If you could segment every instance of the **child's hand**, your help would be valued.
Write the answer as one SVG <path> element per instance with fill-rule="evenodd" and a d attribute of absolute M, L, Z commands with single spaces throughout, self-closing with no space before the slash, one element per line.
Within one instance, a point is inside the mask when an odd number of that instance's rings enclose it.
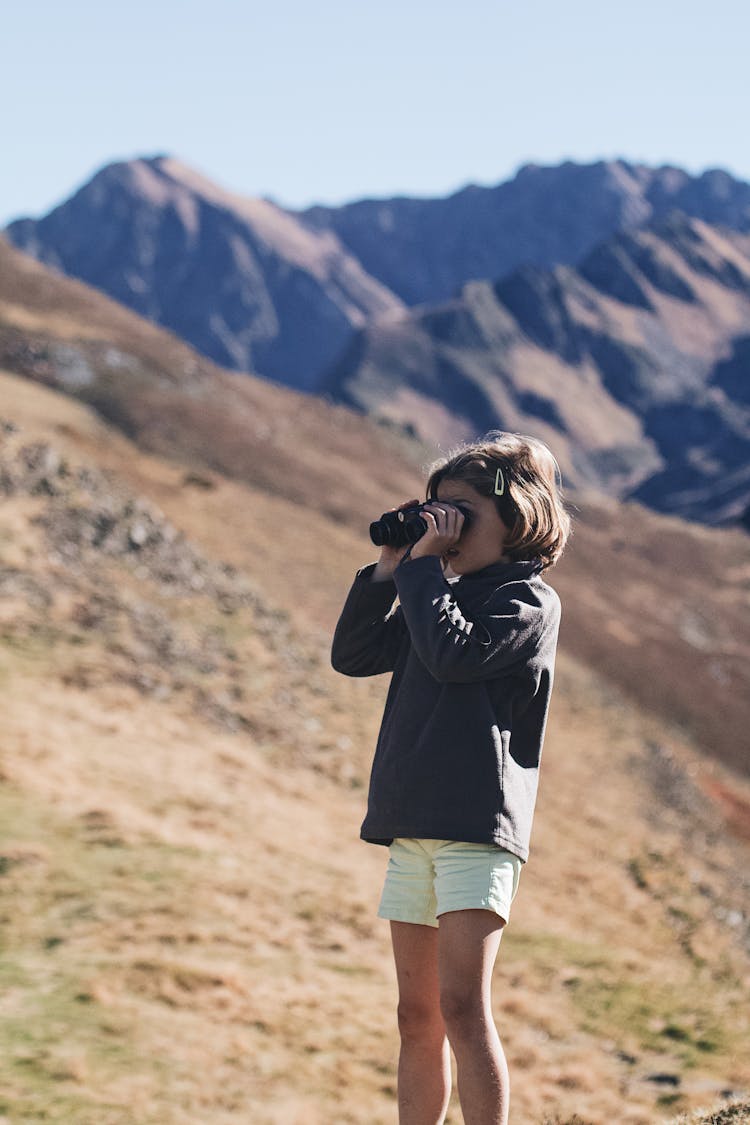
<path fill-rule="evenodd" d="M 417 541 L 412 549 L 410 557 L 412 559 L 429 555 L 441 557 L 455 545 L 460 537 L 465 517 L 458 507 L 451 504 L 434 501 L 425 507 L 421 513 L 428 526 L 425 534 Z"/>
<path fill-rule="evenodd" d="M 372 575 L 372 581 L 382 581 L 391 578 L 395 570 L 409 547 L 409 544 L 399 547 L 382 546 L 378 562 Z M 397 508 L 389 509 L 395 511 L 419 506 L 421 500 L 413 499 L 400 504 Z"/>

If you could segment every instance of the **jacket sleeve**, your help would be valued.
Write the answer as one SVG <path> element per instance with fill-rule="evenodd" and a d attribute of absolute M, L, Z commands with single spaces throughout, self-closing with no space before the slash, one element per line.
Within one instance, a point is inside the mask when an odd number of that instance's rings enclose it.
<path fill-rule="evenodd" d="M 406 635 L 406 628 L 400 610 L 392 608 L 396 597 L 396 588 L 393 581 L 372 582 L 372 573 L 376 564 L 371 564 L 358 572 L 345 603 L 333 637 L 331 660 L 335 670 L 346 675 L 363 677 L 393 671 L 400 646 Z"/>
<path fill-rule="evenodd" d="M 507 587 L 507 599 L 498 593 L 486 610 L 470 620 L 465 617 L 442 573 L 438 557 L 426 556 L 400 564 L 394 576 L 404 617 L 414 650 L 433 677 L 441 683 L 467 683 L 501 676 L 514 666 L 527 661 L 539 648 L 549 630 L 555 628 L 550 640 L 554 644 L 559 616 L 559 600 L 549 587 L 550 601 L 545 604 L 527 582 L 515 582 Z"/>

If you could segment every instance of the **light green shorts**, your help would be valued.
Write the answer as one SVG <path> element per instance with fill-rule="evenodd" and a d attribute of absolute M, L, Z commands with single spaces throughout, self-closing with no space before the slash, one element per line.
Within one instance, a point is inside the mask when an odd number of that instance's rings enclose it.
<path fill-rule="evenodd" d="M 465 909 L 483 909 L 495 912 L 507 922 L 512 902 L 518 890 L 522 861 L 514 854 L 494 844 L 482 844 L 433 839 L 398 838 L 392 842 L 383 892 L 377 916 L 391 920 L 437 927 L 440 914 Z"/>

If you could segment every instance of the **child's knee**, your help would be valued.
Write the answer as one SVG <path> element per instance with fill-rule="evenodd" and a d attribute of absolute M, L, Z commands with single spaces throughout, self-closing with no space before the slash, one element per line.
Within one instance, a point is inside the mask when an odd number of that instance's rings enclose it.
<path fill-rule="evenodd" d="M 487 1016 L 485 1000 L 481 993 L 473 989 L 456 988 L 448 986 L 441 989 L 440 1008 L 442 1018 L 450 1038 L 458 1037 L 463 1038 L 476 1033 L 482 1026 Z"/>
<path fill-rule="evenodd" d="M 415 997 L 407 999 L 400 999 L 398 1006 L 398 1026 L 401 1039 L 424 1041 L 445 1036 L 445 1027 L 439 1005 L 436 1000 L 434 1003 L 421 997 Z"/>

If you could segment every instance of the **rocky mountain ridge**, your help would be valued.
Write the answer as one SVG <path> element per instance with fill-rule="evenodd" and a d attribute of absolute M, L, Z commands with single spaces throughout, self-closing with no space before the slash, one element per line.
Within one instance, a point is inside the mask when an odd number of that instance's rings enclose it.
<path fill-rule="evenodd" d="M 747 523 L 750 500 L 750 351 L 750 236 L 675 214 L 644 228 L 616 235 L 594 248 L 577 266 L 525 266 L 496 282 L 470 282 L 450 302 L 418 308 L 362 328 L 324 385 L 331 395 L 372 415 L 410 426 L 423 439 L 446 443 L 494 427 L 539 433 L 556 450 L 568 481 L 639 500 L 656 509 L 713 524 Z"/>
<path fill-rule="evenodd" d="M 676 168 L 651 168 L 621 160 L 550 168 L 527 165 L 510 181 L 493 188 L 468 187 L 446 199 L 363 200 L 341 207 L 289 212 L 269 201 L 232 195 L 169 156 L 108 165 L 70 199 L 41 220 L 22 219 L 8 227 L 7 236 L 28 254 L 96 286 L 151 320 L 168 327 L 218 363 L 343 401 L 435 444 L 446 445 L 494 427 L 530 430 L 554 444 L 569 484 L 641 500 L 657 509 L 712 523 L 744 523 L 750 497 L 748 364 L 750 186 L 715 168 L 696 177 Z M 86 363 L 70 355 L 65 377 L 71 385 L 88 380 Z"/>
<path fill-rule="evenodd" d="M 715 168 L 695 177 L 673 166 L 654 169 L 620 160 L 581 165 L 569 161 L 557 167 L 523 166 L 511 180 L 490 188 L 469 186 L 444 199 L 361 200 L 335 208 L 314 207 L 297 213 L 265 200 L 231 194 L 174 158 L 163 155 L 107 165 L 69 199 L 37 221 L 26 217 L 9 224 L 5 235 L 20 249 L 104 291 L 141 314 L 169 328 L 216 362 L 236 370 L 251 370 L 285 384 L 313 390 L 354 329 L 376 317 L 397 314 L 404 306 L 446 300 L 471 279 L 497 279 L 522 265 L 575 264 L 598 243 L 623 230 L 637 229 L 674 211 L 740 231 L 750 230 L 750 186 Z"/>
<path fill-rule="evenodd" d="M 677 211 L 697 219 L 742 231 L 750 231 L 750 185 L 717 168 L 695 176 L 671 165 L 655 168 L 621 159 L 584 164 L 567 161 L 557 166 L 523 165 L 511 179 L 492 187 L 468 186 L 442 199 L 403 198 L 362 200 L 336 207 L 315 207 L 299 212 L 301 218 L 316 229 L 333 231 L 369 273 L 410 305 L 442 302 L 471 279 L 498 279 L 523 264 L 548 268 L 560 264 L 576 265 L 594 246 L 620 232 L 638 229 Z"/>

